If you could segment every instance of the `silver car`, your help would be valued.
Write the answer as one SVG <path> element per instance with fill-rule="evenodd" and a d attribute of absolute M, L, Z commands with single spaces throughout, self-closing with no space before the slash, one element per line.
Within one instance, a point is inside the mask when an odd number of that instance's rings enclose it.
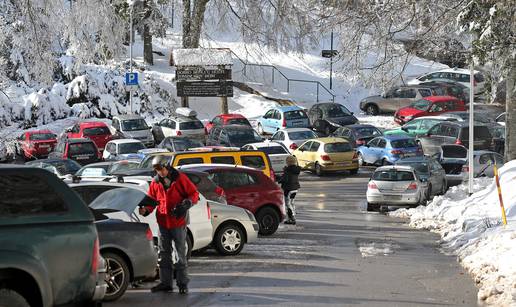
<path fill-rule="evenodd" d="M 264 142 L 247 144 L 242 147 L 242 150 L 257 150 L 265 152 L 268 156 L 271 162 L 273 171 L 277 174 L 283 173 L 283 169 L 286 165 L 286 158 L 291 155 L 288 149 L 281 143 L 277 142 L 266 141 Z"/>
<path fill-rule="evenodd" d="M 135 139 L 140 140 L 145 146 L 150 147 L 154 147 L 155 144 L 153 136 L 150 129 L 143 117 L 136 115 L 122 115 L 113 117 L 112 122 L 112 127 L 115 131 L 114 135 L 118 138 Z"/>
<path fill-rule="evenodd" d="M 426 192 L 428 187 L 424 179 L 419 179 L 413 167 L 402 165 L 394 165 L 392 166 L 385 166 L 377 168 L 373 174 L 368 184 L 367 195 L 367 211 L 372 211 L 379 210 L 381 205 L 392 206 L 404 206 L 415 207 L 426 202 L 427 198 Z"/>
<path fill-rule="evenodd" d="M 441 195 L 445 193 L 447 189 L 447 184 L 446 173 L 442 166 L 433 158 L 425 156 L 415 157 L 404 158 L 399 160 L 394 164 L 399 165 L 405 165 L 413 167 L 419 179 L 422 179 L 427 182 L 427 190 L 426 194 L 428 197 L 436 195 Z"/>

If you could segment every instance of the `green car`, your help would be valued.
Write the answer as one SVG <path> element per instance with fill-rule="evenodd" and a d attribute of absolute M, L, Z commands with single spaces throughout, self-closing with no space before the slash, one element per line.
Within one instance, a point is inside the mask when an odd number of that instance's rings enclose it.
<path fill-rule="evenodd" d="M 407 123 L 401 127 L 384 131 L 384 135 L 401 135 L 406 136 L 415 137 L 423 135 L 426 135 L 430 128 L 439 123 L 443 121 L 458 121 L 454 118 L 445 116 L 430 116 L 424 117 L 417 118 Z"/>

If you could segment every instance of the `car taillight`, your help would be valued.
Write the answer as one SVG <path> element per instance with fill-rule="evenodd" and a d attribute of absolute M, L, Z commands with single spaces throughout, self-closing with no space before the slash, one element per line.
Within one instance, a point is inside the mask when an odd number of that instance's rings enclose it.
<path fill-rule="evenodd" d="M 460 139 L 456 139 L 455 144 L 459 145 L 463 145 L 462 141 Z"/>
<path fill-rule="evenodd" d="M 331 161 L 330 156 L 326 155 L 321 155 L 321 159 L 324 161 L 330 161 L 330 159 Z"/>
<path fill-rule="evenodd" d="M 97 274 L 98 268 L 99 259 L 100 255 L 99 246 L 99 242 L 98 237 L 97 237 L 94 242 L 92 260 L 92 272 L 93 274 Z"/>
<path fill-rule="evenodd" d="M 217 195 L 225 197 L 226 196 L 225 193 L 224 189 L 218 186 L 215 188 L 215 192 Z"/>
<path fill-rule="evenodd" d="M 207 215 L 209 220 L 211 220 L 211 208 L 209 204 L 207 204 Z"/>
<path fill-rule="evenodd" d="M 176 134 L 177 136 L 181 136 L 182 135 L 181 131 L 178 130 Z"/>
<path fill-rule="evenodd" d="M 292 143 L 289 147 L 290 149 L 294 150 L 298 148 L 298 145 L 296 143 Z"/>
<path fill-rule="evenodd" d="M 147 240 L 152 241 L 153 241 L 153 234 L 151 229 L 149 228 L 151 227 L 147 228 L 146 235 Z"/>
<path fill-rule="evenodd" d="M 372 181 L 371 180 L 368 184 L 368 188 L 371 189 L 378 189 L 377 185 Z"/>
<path fill-rule="evenodd" d="M 282 127 L 286 127 L 287 125 L 286 120 L 287 119 L 283 118 Z"/>
<path fill-rule="evenodd" d="M 353 158 L 351 159 L 355 160 L 353 159 L 358 159 L 358 152 L 356 151 L 354 151 Z"/>
<path fill-rule="evenodd" d="M 469 166 L 463 166 L 462 168 L 462 172 L 467 173 L 469 173 Z"/>
<path fill-rule="evenodd" d="M 417 188 L 417 183 L 413 182 L 407 187 L 407 190 L 416 190 Z"/>
<path fill-rule="evenodd" d="M 391 154 L 396 155 L 398 155 L 404 153 L 400 150 L 393 150 L 392 149 Z"/>

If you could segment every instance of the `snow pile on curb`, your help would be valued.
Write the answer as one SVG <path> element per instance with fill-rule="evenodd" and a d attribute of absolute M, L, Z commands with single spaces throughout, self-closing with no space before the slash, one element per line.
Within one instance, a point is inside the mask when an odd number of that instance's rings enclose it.
<path fill-rule="evenodd" d="M 516 159 L 503 166 L 500 170 L 500 180 L 508 224 L 505 228 L 501 223 L 501 209 L 499 203 L 497 188 L 494 179 L 490 178 L 475 179 L 474 186 L 475 193 L 469 196 L 466 184 L 451 188 L 445 195 L 436 197 L 426 206 L 422 206 L 412 209 L 401 209 L 391 213 L 392 216 L 410 218 L 410 226 L 417 228 L 429 229 L 440 234 L 442 238 L 442 245 L 445 251 L 457 255 L 462 264 L 473 277 L 479 288 L 478 298 L 481 303 L 499 306 L 516 306 L 516 188 Z"/>

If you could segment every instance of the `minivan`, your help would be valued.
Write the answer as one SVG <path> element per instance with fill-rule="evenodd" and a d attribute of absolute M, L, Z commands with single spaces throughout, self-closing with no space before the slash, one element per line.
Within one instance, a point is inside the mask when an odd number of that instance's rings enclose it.
<path fill-rule="evenodd" d="M 113 117 L 112 126 L 116 131 L 115 136 L 117 138 L 136 139 L 141 141 L 145 146 L 150 147 L 154 147 L 155 143 L 150 128 L 142 117 L 138 115 L 121 115 Z"/>

